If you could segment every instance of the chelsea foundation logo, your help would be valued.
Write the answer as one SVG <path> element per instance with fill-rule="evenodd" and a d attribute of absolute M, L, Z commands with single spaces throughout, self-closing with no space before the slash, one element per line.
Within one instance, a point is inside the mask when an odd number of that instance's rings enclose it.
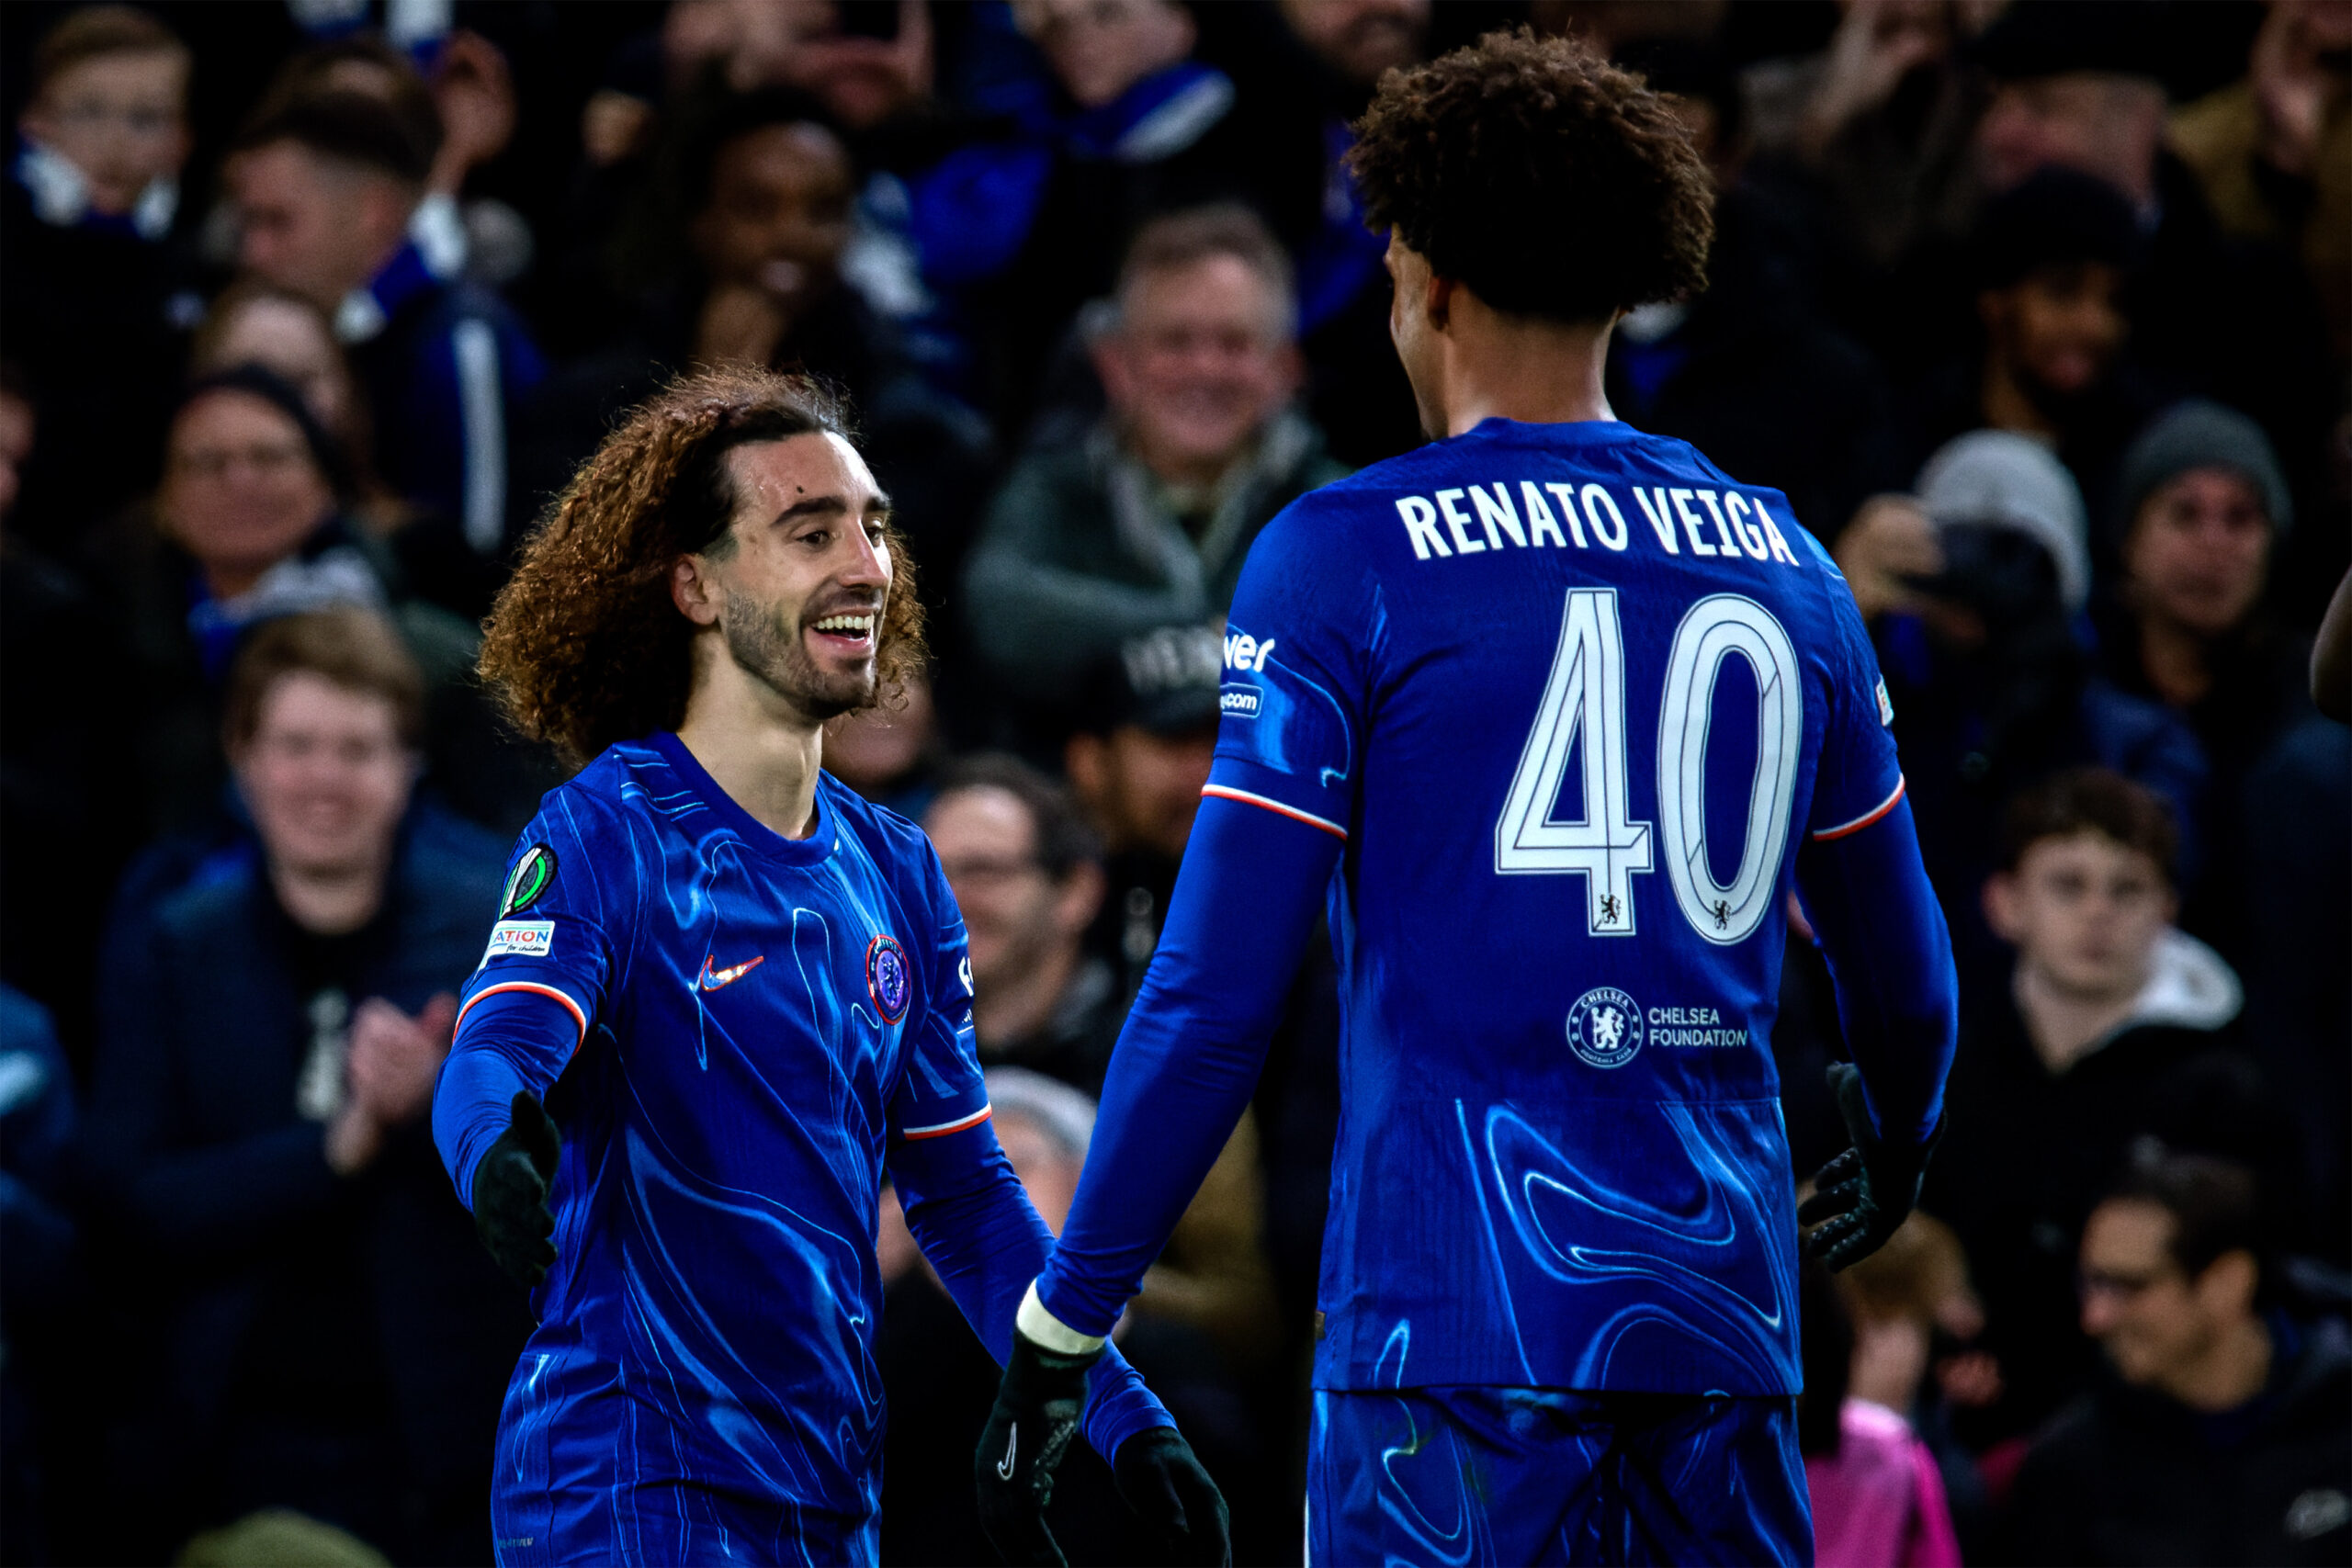
<path fill-rule="evenodd" d="M 906 956 L 899 943 L 888 934 L 876 934 L 865 953 L 865 970 L 869 995 L 885 1024 L 895 1024 L 904 1016 L 910 1000 L 910 982 Z"/>
<path fill-rule="evenodd" d="M 1585 1063 L 1599 1068 L 1615 1068 L 1630 1061 L 1643 1046 L 1642 1011 L 1628 995 L 1612 987 L 1598 987 L 1586 992 L 1572 1007 L 1566 1018 L 1566 1032 L 1570 1049 Z"/>

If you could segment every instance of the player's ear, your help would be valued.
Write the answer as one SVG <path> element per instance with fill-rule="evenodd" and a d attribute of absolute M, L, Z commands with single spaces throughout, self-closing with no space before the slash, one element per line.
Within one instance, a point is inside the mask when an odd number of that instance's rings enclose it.
<path fill-rule="evenodd" d="M 1424 314 L 1432 329 L 1442 331 L 1448 324 L 1451 307 L 1458 284 L 1454 281 L 1430 270 L 1424 284 Z"/>
<path fill-rule="evenodd" d="M 701 557 L 690 554 L 680 557 L 673 569 L 670 586 L 673 604 L 690 622 L 702 626 L 715 625 L 718 618 L 720 606 L 718 587 L 709 576 L 707 564 Z"/>

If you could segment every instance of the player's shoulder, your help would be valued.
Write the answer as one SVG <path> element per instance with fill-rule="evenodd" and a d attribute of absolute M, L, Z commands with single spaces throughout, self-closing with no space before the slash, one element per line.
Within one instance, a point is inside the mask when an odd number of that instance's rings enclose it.
<path fill-rule="evenodd" d="M 865 798 L 828 773 L 820 772 L 819 791 L 840 832 L 855 840 L 884 874 L 905 886 L 923 886 L 929 881 L 937 856 L 927 836 L 920 826 L 900 813 Z"/>
<path fill-rule="evenodd" d="M 627 839 L 631 818 L 650 816 L 654 803 L 675 793 L 682 785 L 659 749 L 645 741 L 624 741 L 609 746 L 572 777 L 543 795 L 534 832 L 560 831 L 577 840 L 585 849 Z"/>

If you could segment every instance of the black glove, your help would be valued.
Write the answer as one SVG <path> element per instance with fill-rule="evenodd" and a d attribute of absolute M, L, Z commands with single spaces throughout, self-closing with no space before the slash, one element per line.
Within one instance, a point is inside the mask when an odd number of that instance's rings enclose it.
<path fill-rule="evenodd" d="M 1116 1450 L 1113 1468 L 1119 1493 L 1160 1545 L 1170 1562 L 1227 1568 L 1231 1562 L 1228 1511 L 1221 1494 L 1182 1435 L 1172 1427 L 1156 1427 L 1128 1437 Z"/>
<path fill-rule="evenodd" d="M 986 1535 L 1007 1563 L 1062 1566 L 1067 1562 L 1044 1520 L 1057 1470 L 1076 1431 L 1086 1393 L 1086 1377 L 1102 1351 L 1070 1356 L 1043 1348 L 1016 1330 L 1000 1388 L 974 1458 L 979 1519 Z"/>
<path fill-rule="evenodd" d="M 527 1288 L 541 1284 L 557 1253 L 550 1240 L 555 1222 L 547 1200 L 560 1154 L 560 1131 L 536 1097 L 523 1089 L 512 1097 L 509 1127 L 479 1160 L 473 1180 L 472 1207 L 478 1234 L 501 1269 Z"/>
<path fill-rule="evenodd" d="M 975 1457 L 980 1520 L 989 1539 L 1008 1563 L 1059 1565 L 1066 1562 L 1045 1520 L 1056 1472 L 1078 1429 L 1088 1374 L 1102 1352 L 1070 1356 L 1044 1348 L 1015 1330 L 1012 1352 Z M 1120 1494 L 1172 1562 L 1222 1568 L 1230 1562 L 1227 1509 L 1219 1492 L 1182 1436 L 1173 1427 L 1153 1427 L 1126 1438 L 1114 1455 L 1114 1474 Z"/>
<path fill-rule="evenodd" d="M 1874 1254 L 1897 1230 L 1915 1207 L 1927 1161 L 1942 1132 L 1941 1121 L 1923 1145 L 1904 1146 L 1883 1143 L 1873 1131 L 1859 1070 L 1849 1063 L 1833 1063 L 1826 1075 L 1855 1145 L 1824 1166 L 1814 1177 L 1815 1193 L 1800 1206 L 1797 1218 L 1802 1227 L 1819 1226 L 1804 1236 L 1803 1255 L 1824 1262 L 1832 1272 L 1839 1271 Z"/>

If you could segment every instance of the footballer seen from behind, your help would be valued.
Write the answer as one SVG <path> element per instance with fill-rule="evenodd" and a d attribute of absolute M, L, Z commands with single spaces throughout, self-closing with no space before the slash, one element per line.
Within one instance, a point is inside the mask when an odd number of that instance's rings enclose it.
<path fill-rule="evenodd" d="M 921 659 L 921 615 L 903 547 L 839 408 L 810 381 L 747 369 L 708 372 L 675 383 L 626 418 L 574 479 L 526 549 L 489 624 L 481 666 L 520 728 L 586 764 L 524 831 L 481 965 L 468 984 L 433 1111 L 447 1171 L 494 1257 L 531 1289 L 537 1325 L 508 1386 L 494 1457 L 493 1533 L 502 1563 L 875 1562 L 884 1414 L 874 1342 L 882 1297 L 876 1251 L 879 1186 L 888 1171 L 913 1235 L 981 1340 L 1002 1359 L 1019 1301 L 1051 1240 L 999 1149 L 975 1053 L 965 928 L 934 853 L 919 829 L 820 772 L 824 722 L 886 699 Z M 1125 1363 L 1105 1357 L 1070 1407 L 1146 1523 L 1188 1561 L 1224 1557 L 1224 1505 L 1164 1412 Z"/>
<path fill-rule="evenodd" d="M 1914 1203 L 1956 1031 L 1949 937 L 1921 865 L 1872 651 L 1845 581 L 1779 494 L 1724 474 L 1690 446 L 1617 423 L 1601 392 L 1611 324 L 1626 310 L 1701 288 L 1712 225 L 1708 175 L 1671 104 L 1578 44 L 1519 33 L 1385 77 L 1358 130 L 1351 164 L 1394 276 L 1391 330 L 1430 442 L 1300 499 L 1257 538 L 1230 613 L 1217 754 L 1159 950 L 1115 1053 L 1082 1185 L 1051 1263 L 1022 1303 L 1015 1350 L 979 1453 L 984 1517 L 1001 1545 L 1046 1559 L 1040 1479 L 1080 1377 L 1246 1105 L 1317 910 L 1327 910 L 1342 978 L 1341 1114 L 1319 1289 L 1306 1529 L 1309 1562 L 1811 1562 L 1811 1523 L 1795 1430 L 1800 1250 L 1840 1267 L 1875 1250 Z M 1827 950 L 1853 1062 L 1832 1074 L 1855 1146 L 1826 1170 L 1802 1243 L 1770 1041 L 1792 887 Z M 994 1464 L 1013 1433 L 1042 1454 L 1001 1481 Z"/>

